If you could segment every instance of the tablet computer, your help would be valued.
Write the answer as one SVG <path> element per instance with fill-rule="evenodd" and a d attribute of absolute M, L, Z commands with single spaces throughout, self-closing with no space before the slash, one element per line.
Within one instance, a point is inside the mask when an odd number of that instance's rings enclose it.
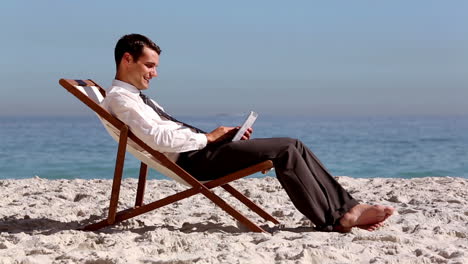
<path fill-rule="evenodd" d="M 240 140 L 248 128 L 252 127 L 258 115 L 256 112 L 253 111 L 252 110 L 243 124 L 237 132 L 233 138 L 232 141 L 236 141 Z"/>

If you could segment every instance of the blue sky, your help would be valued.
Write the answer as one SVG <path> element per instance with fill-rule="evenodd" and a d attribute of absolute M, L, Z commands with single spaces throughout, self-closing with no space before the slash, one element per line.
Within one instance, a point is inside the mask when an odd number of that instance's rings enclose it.
<path fill-rule="evenodd" d="M 240 114 L 253 109 L 262 114 L 348 115 L 468 115 L 468 1 L 251 1 L 135 1 L 130 5 L 130 1 L 70 1 L 3 1 L 0 13 L 2 59 L 0 63 L 1 80 L 0 115 L 82 115 L 90 113 L 58 84 L 58 78 L 91 78 L 108 88 L 115 73 L 113 51 L 116 41 L 123 35 L 129 33 L 141 33 L 153 39 L 164 50 L 160 59 L 159 77 L 152 82 L 148 95 L 158 100 L 170 112 L 176 114 Z"/>

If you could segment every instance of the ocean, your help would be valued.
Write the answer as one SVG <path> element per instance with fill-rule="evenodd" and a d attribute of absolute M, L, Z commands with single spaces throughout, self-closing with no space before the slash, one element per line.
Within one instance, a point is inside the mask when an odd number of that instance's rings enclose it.
<path fill-rule="evenodd" d="M 422 117 L 284 117 L 262 116 L 261 112 L 254 126 L 253 138 L 270 137 L 291 137 L 300 139 L 316 154 L 333 175 L 360 178 L 380 177 L 409 178 L 432 176 L 468 177 L 468 116 Z M 106 132 L 95 115 L 90 115 L 75 117 L 0 117 L 0 179 L 16 179 L 38 177 L 49 179 L 112 179 L 117 144 Z M 218 115 L 207 117 L 186 116 L 177 118 L 205 130 L 210 131 L 219 125 L 236 126 L 242 123 L 245 116 Z M 124 177 L 138 177 L 139 162 L 129 154 L 125 162 Z M 154 170 L 150 170 L 149 178 L 166 178 Z M 252 177 L 262 177 L 261 173 Z"/>

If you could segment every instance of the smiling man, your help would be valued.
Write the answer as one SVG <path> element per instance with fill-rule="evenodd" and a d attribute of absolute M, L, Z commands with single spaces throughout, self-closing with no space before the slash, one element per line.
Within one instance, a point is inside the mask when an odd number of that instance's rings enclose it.
<path fill-rule="evenodd" d="M 273 160 L 277 178 L 298 210 L 311 220 L 315 225 L 317 230 L 347 232 L 356 227 L 372 231 L 382 226 L 384 221 L 395 211 L 391 206 L 360 204 L 338 183 L 317 158 L 300 140 L 289 138 L 275 138 L 249 139 L 253 129 L 248 129 L 240 141 L 231 141 L 238 127 L 219 127 L 208 133 L 177 120 L 167 114 L 161 106 L 140 92 L 149 88 L 150 79 L 158 76 L 157 71 L 161 49 L 152 41 L 143 35 L 132 34 L 121 37 L 115 48 L 115 58 L 117 69 L 116 77 L 102 104 L 109 112 L 127 124 L 132 132 L 154 149 L 160 151 L 199 180 L 210 180 L 266 160 Z"/>

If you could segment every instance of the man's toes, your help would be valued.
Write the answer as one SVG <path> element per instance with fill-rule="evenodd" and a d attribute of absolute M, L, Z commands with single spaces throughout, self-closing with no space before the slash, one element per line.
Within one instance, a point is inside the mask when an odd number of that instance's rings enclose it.
<path fill-rule="evenodd" d="M 358 228 L 369 231 L 374 231 L 378 229 L 383 226 L 384 226 L 384 222 L 382 222 L 384 221 L 373 224 L 365 225 L 361 225 L 357 226 Z"/>

